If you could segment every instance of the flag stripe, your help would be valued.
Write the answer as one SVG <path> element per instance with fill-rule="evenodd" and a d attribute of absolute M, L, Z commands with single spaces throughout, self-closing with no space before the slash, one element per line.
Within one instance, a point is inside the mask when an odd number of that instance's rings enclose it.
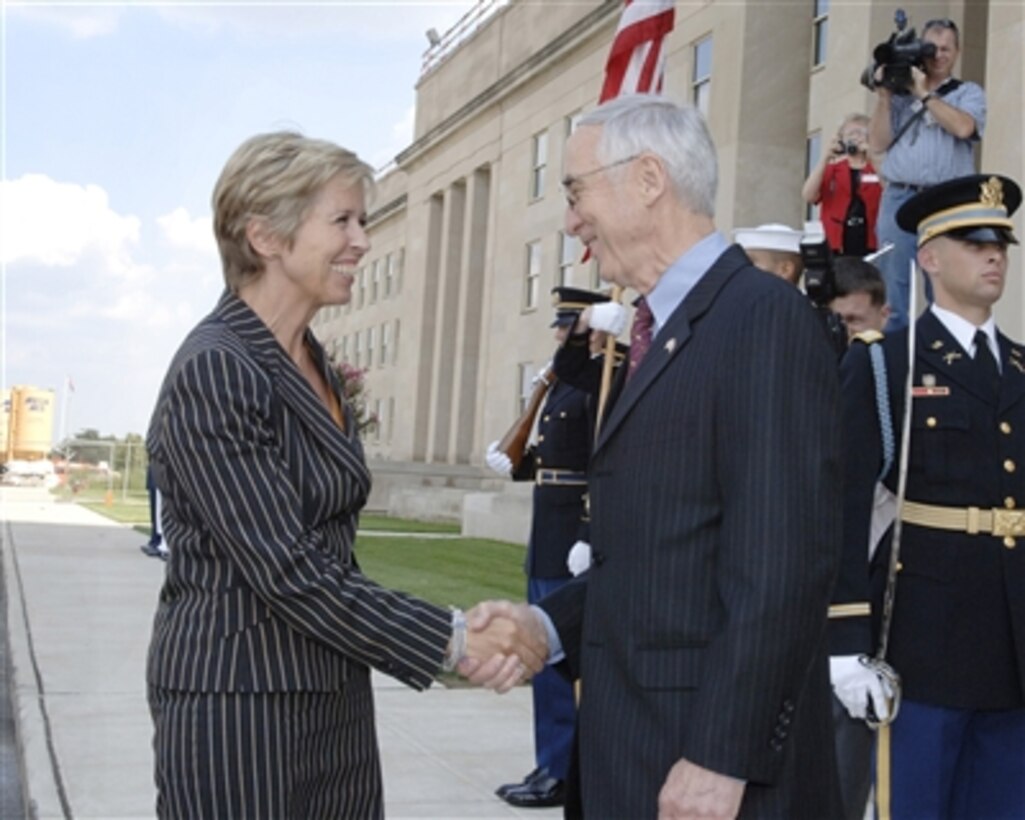
<path fill-rule="evenodd" d="M 634 3 L 626 1 L 607 62 L 605 78 L 598 102 L 604 102 L 624 93 L 652 92 L 661 90 L 664 70 L 664 55 L 661 47 L 663 39 L 673 28 L 675 16 L 674 0 Z"/>

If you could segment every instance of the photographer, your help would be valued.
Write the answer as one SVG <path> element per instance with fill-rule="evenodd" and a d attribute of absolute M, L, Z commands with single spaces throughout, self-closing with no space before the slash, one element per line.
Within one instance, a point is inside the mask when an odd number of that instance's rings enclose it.
<path fill-rule="evenodd" d="M 922 66 L 910 66 L 911 82 L 907 88 L 894 90 L 885 83 L 887 65 L 878 65 L 874 74 L 877 103 L 870 122 L 869 147 L 873 153 L 887 152 L 881 171 L 886 182 L 877 227 L 878 246 L 892 241 L 895 249 L 880 260 L 893 312 L 886 330 L 892 331 L 908 325 L 909 266 L 915 252 L 915 236 L 898 228 L 895 214 L 903 203 L 924 188 L 974 172 L 973 145 L 983 134 L 987 106 L 983 89 L 974 83 L 957 80 L 952 75 L 959 53 L 959 37 L 957 25 L 947 18 L 927 21 L 921 38 L 926 49 L 935 53 L 922 59 Z M 926 280 L 926 297 L 932 302 L 932 288 Z"/>
<path fill-rule="evenodd" d="M 848 114 L 840 126 L 835 139 L 808 176 L 801 191 L 801 196 L 812 205 L 822 203 L 822 225 L 826 232 L 826 238 L 833 253 L 849 256 L 862 256 L 876 249 L 876 217 L 879 213 L 879 200 L 884 190 L 868 156 L 868 130 L 869 118 L 862 114 Z"/>

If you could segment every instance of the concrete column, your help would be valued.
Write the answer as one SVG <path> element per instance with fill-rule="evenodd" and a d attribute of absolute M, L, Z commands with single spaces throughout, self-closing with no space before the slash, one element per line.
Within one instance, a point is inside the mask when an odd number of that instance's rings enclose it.
<path fill-rule="evenodd" d="M 470 179 L 465 222 L 464 260 L 458 310 L 460 325 L 457 341 L 458 355 L 456 360 L 455 411 L 451 417 L 451 436 L 450 459 L 452 463 L 471 464 L 477 421 L 477 395 L 482 358 L 481 351 L 486 254 L 488 242 L 488 224 L 491 190 L 491 172 L 489 166 L 475 170 Z"/>
<path fill-rule="evenodd" d="M 425 284 L 422 289 L 423 297 L 420 322 L 420 332 L 416 350 L 409 353 L 417 358 L 415 414 L 413 418 L 414 434 L 412 446 L 412 460 L 418 462 L 427 462 L 429 430 L 430 430 L 432 383 L 435 356 L 436 312 L 438 289 L 434 284 L 440 279 L 440 269 L 444 197 L 440 192 L 431 196 L 427 203 L 427 233 L 424 268 Z"/>

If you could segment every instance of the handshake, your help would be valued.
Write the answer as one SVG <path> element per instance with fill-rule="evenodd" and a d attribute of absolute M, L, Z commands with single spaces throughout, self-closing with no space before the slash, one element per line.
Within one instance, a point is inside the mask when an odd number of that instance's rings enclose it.
<path fill-rule="evenodd" d="M 507 601 L 484 601 L 465 613 L 465 623 L 457 623 L 447 654 L 446 668 L 454 668 L 471 683 L 504 693 L 538 673 L 544 668 L 549 654 L 547 631 L 541 619 L 527 604 L 517 604 Z"/>

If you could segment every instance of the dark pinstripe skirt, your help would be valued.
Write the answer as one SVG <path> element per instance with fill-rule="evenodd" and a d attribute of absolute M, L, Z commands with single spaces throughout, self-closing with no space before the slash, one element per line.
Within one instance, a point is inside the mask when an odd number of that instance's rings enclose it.
<path fill-rule="evenodd" d="M 189 693 L 149 687 L 149 704 L 155 727 L 154 747 L 158 818 L 234 818 L 279 820 L 286 818 L 383 818 L 383 796 L 374 718 L 373 698 L 368 676 L 355 675 L 341 692 L 224 693 Z"/>

